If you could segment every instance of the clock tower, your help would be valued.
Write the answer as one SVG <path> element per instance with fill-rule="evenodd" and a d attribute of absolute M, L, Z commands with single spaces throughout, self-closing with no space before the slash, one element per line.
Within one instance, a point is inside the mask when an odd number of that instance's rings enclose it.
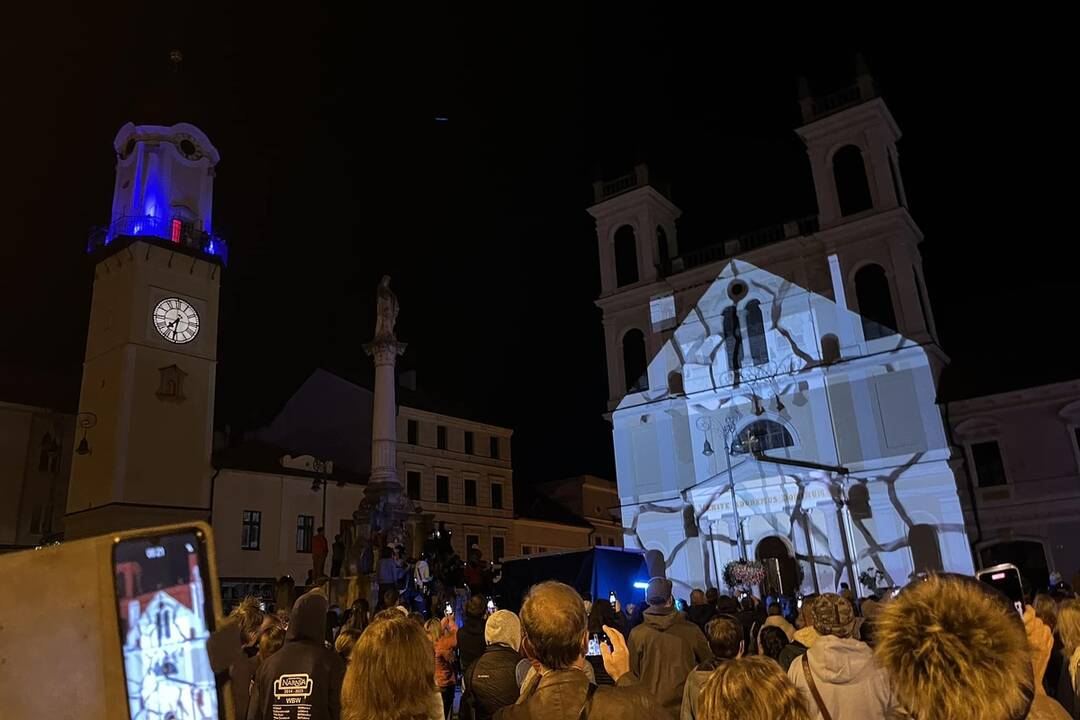
<path fill-rule="evenodd" d="M 94 261 L 94 280 L 78 418 L 81 441 L 73 460 L 65 523 L 66 538 L 77 538 L 128 528 L 209 517 L 219 284 L 227 249 L 223 241 L 213 235 L 211 219 L 214 170 L 220 156 L 205 134 L 191 124 L 137 126 L 128 122 L 115 137 L 116 176 L 110 226 L 92 233 L 87 249 Z"/>

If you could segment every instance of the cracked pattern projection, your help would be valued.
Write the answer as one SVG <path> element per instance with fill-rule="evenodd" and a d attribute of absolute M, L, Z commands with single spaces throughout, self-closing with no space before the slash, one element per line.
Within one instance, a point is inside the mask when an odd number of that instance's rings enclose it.
<path fill-rule="evenodd" d="M 648 366 L 649 389 L 625 396 L 613 416 L 616 463 L 627 546 L 660 552 L 667 574 L 681 590 L 719 585 L 723 566 L 738 558 L 776 559 L 772 590 L 779 583 L 784 593 L 836 591 L 844 581 L 856 589 L 860 570 L 878 568 L 889 585 L 903 585 L 917 572 L 936 569 L 971 573 L 972 563 L 945 431 L 936 403 L 934 376 L 926 350 L 896 332 L 868 340 L 861 317 L 830 300 L 747 263 L 733 259 L 727 265 Z"/>

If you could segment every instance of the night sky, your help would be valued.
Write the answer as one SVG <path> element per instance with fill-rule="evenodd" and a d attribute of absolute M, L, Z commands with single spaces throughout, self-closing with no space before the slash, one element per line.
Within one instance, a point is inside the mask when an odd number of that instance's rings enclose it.
<path fill-rule="evenodd" d="M 124 122 L 194 122 L 222 152 L 215 187 L 214 230 L 230 242 L 230 265 L 223 276 L 216 423 L 243 430 L 263 424 L 316 366 L 368 383 L 372 365 L 360 348 L 373 335 L 375 283 L 388 272 L 402 305 L 397 334 L 410 345 L 402 367 L 416 369 L 421 390 L 467 408 L 463 415 L 515 428 L 515 472 L 523 483 L 590 471 L 613 478 L 609 430 L 601 417 L 606 398 L 596 242 L 588 207 L 593 177 L 622 175 L 639 159 L 671 181 L 683 251 L 719 242 L 729 235 L 815 211 L 808 162 L 793 129 L 798 123 L 796 77 L 805 74 L 818 94 L 852 82 L 855 51 L 862 50 L 905 136 L 899 151 L 911 211 L 923 230 L 928 289 L 945 347 L 953 359 L 945 391 L 954 396 L 1075 377 L 1076 233 L 1072 220 L 1075 156 L 1067 44 L 1012 17 L 996 21 L 911 18 L 904 27 L 869 17 L 862 25 L 705 18 L 657 7 L 575 5 L 571 12 L 533 4 L 533 15 L 473 14 L 402 3 L 376 11 L 319 9 L 297 2 L 280 14 L 263 5 L 199 10 L 188 4 L 111 3 L 110 15 L 85 2 L 75 11 L 14 19 L 5 62 L 5 229 L 0 246 L 0 306 L 6 310 L 0 342 L 0 372 L 19 379 L 19 400 L 76 404 L 90 297 L 92 268 L 83 251 L 88 227 L 108 223 L 114 170 L 113 136 Z M 167 56 L 174 46 L 185 56 L 175 78 Z M 186 108 L 183 117 L 158 117 L 173 101 Z"/>

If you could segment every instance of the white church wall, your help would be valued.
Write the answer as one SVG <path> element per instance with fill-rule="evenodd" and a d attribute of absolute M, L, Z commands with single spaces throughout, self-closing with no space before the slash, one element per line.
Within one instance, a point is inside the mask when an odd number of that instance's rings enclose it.
<path fill-rule="evenodd" d="M 866 343 L 859 316 L 747 263 L 732 261 L 650 364 L 650 389 L 626 396 L 613 416 L 617 475 L 628 544 L 663 552 L 676 585 L 715 584 L 725 561 L 740 557 L 727 468 L 728 423 L 738 437 L 750 424 L 770 421 L 783 428 L 784 442 L 766 450 L 770 456 L 848 467 L 849 475 L 759 461 L 743 449 L 730 457 L 748 557 L 763 534 L 782 536 L 803 566 L 803 590 L 834 590 L 840 581 L 852 583 L 860 570 L 875 565 L 900 585 L 916 571 L 909 536 L 913 527 L 924 525 L 934 529 L 917 529 L 919 562 L 938 564 L 949 570 L 970 571 L 971 565 L 954 477 L 946 462 L 949 455 L 929 362 L 923 349 L 899 335 Z M 766 334 L 768 360 L 752 356 L 745 302 L 758 301 Z M 823 362 L 822 337 L 835 334 L 842 356 Z M 738 342 L 724 331 L 735 305 L 742 333 Z M 681 371 L 684 394 L 668 392 L 668 374 Z M 917 512 L 924 521 L 913 521 L 909 512 Z M 866 506 L 852 511 L 853 499 Z M 693 487 L 685 501 L 679 493 Z"/>

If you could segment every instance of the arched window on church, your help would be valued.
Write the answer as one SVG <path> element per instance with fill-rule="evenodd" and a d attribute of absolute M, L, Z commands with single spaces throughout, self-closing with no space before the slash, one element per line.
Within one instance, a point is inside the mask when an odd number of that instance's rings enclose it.
<path fill-rule="evenodd" d="M 729 369 L 735 370 L 741 366 L 742 344 L 741 328 L 735 306 L 729 306 L 722 311 L 723 342 Z"/>
<path fill-rule="evenodd" d="M 747 332 L 751 357 L 754 365 L 760 365 L 768 363 L 769 359 L 767 340 L 761 308 L 759 300 L 751 300 L 746 307 Z"/>
<path fill-rule="evenodd" d="M 856 295 L 862 322 L 865 340 L 871 340 L 896 334 L 896 320 L 888 280 L 884 268 L 875 264 L 870 264 L 861 268 L 855 275 Z"/>
<path fill-rule="evenodd" d="M 750 453 L 752 449 L 761 452 L 794 446 L 793 438 L 787 429 L 780 423 L 770 420 L 757 420 L 747 425 L 737 434 L 735 442 L 731 450 L 732 454 L 745 454 Z"/>
<path fill-rule="evenodd" d="M 636 242 L 634 230 L 630 225 L 624 225 L 616 231 L 614 241 L 616 272 L 616 282 L 618 287 L 632 284 L 638 281 L 639 277 L 638 272 Z"/>
<path fill-rule="evenodd" d="M 46 432 L 41 441 L 39 453 L 39 471 L 54 474 L 59 471 L 60 457 L 60 444 L 55 440 L 50 432 Z"/>
<path fill-rule="evenodd" d="M 670 259 L 668 243 L 665 230 L 662 226 L 657 226 L 656 231 L 659 264 L 665 268 Z"/>
<path fill-rule="evenodd" d="M 848 216 L 871 208 L 873 204 L 861 150 L 857 146 L 849 145 L 838 150 L 833 156 L 832 162 L 834 178 L 841 216 Z"/>
<path fill-rule="evenodd" d="M 649 389 L 648 383 L 645 341 L 642 331 L 633 328 L 625 334 L 622 341 L 623 350 L 624 374 L 627 392 L 636 392 Z"/>

